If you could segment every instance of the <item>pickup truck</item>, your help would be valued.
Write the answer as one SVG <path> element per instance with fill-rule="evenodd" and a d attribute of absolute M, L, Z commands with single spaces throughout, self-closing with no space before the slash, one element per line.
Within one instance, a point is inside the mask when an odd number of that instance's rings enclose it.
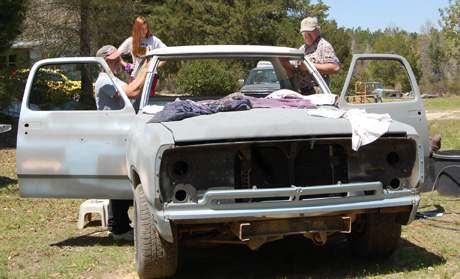
<path fill-rule="evenodd" d="M 372 93 L 377 95 L 379 99 L 388 98 L 400 98 L 401 96 L 401 92 L 398 90 L 394 89 L 390 89 L 384 88 L 384 86 L 379 82 L 370 82 L 373 88 Z"/>
<path fill-rule="evenodd" d="M 26 85 L 20 114 L 17 147 L 17 171 L 21 196 L 47 198 L 134 199 L 134 225 L 136 269 L 141 278 L 162 278 L 174 275 L 178 267 L 179 245 L 187 243 L 226 243 L 245 244 L 254 251 L 267 242 L 297 235 L 303 236 L 322 246 L 331 234 L 344 234 L 350 247 L 355 254 L 366 259 L 390 257 L 398 247 L 402 226 L 412 222 L 417 211 L 424 180 L 425 162 L 429 155 L 427 120 L 417 84 L 408 61 L 398 55 L 370 54 L 354 55 L 342 92 L 332 93 L 314 66 L 298 49 L 266 46 L 183 46 L 163 48 L 147 53 L 146 59 L 152 59 L 142 94 L 133 104 L 120 87 L 115 84 L 125 105 L 121 110 L 102 111 L 74 108 L 56 110 L 56 104 L 47 104 L 50 92 L 34 89 L 35 76 L 41 68 L 73 69 L 75 75 L 85 67 L 95 74 L 102 68 L 110 72 L 104 59 L 92 57 L 45 59 L 34 64 Z M 250 97 L 217 84 L 214 89 L 199 96 L 177 89 L 178 94 L 149 95 L 155 72 L 161 73 L 166 67 L 157 68 L 160 62 L 179 71 L 190 62 L 210 59 L 234 76 L 236 85 L 242 69 L 247 69 L 246 76 L 259 60 L 271 61 L 281 88 L 264 98 Z M 347 97 L 354 94 L 354 80 L 363 80 L 363 70 L 371 63 L 397 63 L 414 95 L 401 102 L 353 104 Z M 298 94 L 294 79 L 283 67 L 280 59 L 303 62 L 318 84 L 318 94 L 306 96 Z M 210 73 L 195 78 L 201 82 L 217 82 Z M 71 95 L 72 102 L 80 102 L 80 94 Z"/>
<path fill-rule="evenodd" d="M 259 61 L 256 67 L 253 69 L 251 71 L 244 86 L 240 90 L 240 92 L 246 95 L 253 96 L 265 96 L 275 91 L 280 89 L 280 87 L 278 79 L 271 63 L 267 61 Z"/>

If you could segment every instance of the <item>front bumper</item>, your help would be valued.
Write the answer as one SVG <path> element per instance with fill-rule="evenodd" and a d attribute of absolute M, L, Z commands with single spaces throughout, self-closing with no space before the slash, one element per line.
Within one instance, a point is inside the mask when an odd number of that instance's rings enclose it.
<path fill-rule="evenodd" d="M 419 194 L 411 190 L 402 190 L 394 191 L 384 190 L 380 182 L 367 182 L 365 183 L 357 183 L 304 187 L 232 190 L 209 190 L 195 203 L 166 203 L 163 211 L 158 212 L 165 221 L 207 220 L 209 222 L 217 222 L 223 219 L 241 220 L 247 218 L 287 218 L 329 215 L 342 212 L 359 211 L 406 206 L 412 208 L 408 224 L 412 221 L 415 216 L 420 200 Z"/>

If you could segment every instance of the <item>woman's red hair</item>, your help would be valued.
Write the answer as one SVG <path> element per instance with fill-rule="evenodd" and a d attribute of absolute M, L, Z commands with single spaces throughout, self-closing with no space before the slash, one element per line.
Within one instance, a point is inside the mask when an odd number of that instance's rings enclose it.
<path fill-rule="evenodd" d="M 143 24 L 147 24 L 147 31 L 146 38 L 148 38 L 152 36 L 149 25 L 148 21 L 143 17 L 137 17 L 134 23 L 133 29 L 132 32 L 132 52 L 134 56 L 134 57 L 138 57 L 140 44 L 141 36 L 141 32 L 142 26 Z"/>

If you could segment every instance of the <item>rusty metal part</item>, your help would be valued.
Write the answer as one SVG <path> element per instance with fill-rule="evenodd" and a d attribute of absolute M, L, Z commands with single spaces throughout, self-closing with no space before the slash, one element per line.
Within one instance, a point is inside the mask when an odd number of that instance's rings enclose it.
<path fill-rule="evenodd" d="M 333 234 L 334 232 L 321 232 L 317 233 L 307 233 L 303 236 L 312 240 L 315 245 L 321 246 L 325 244 L 328 236 Z"/>
<path fill-rule="evenodd" d="M 256 251 L 265 243 L 282 239 L 284 237 L 282 236 L 275 236 L 269 237 L 263 236 L 265 237 L 257 237 L 249 239 L 246 243 L 249 248 L 254 251 Z"/>
<path fill-rule="evenodd" d="M 336 232 L 349 233 L 351 230 L 352 217 L 348 216 L 329 216 L 327 217 L 299 218 L 295 219 L 273 220 L 246 222 L 236 222 L 231 225 L 232 232 L 242 241 L 247 241 L 254 238 L 261 237 L 267 237 L 298 234 L 302 234 L 318 232 Z"/>

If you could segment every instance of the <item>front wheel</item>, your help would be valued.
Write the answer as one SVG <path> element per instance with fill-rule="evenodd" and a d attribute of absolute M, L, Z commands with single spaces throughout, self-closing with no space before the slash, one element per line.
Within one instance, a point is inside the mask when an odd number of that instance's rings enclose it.
<path fill-rule="evenodd" d="M 174 276 L 177 268 L 178 252 L 177 238 L 173 244 L 165 240 L 160 236 L 156 228 L 143 191 L 142 185 L 138 185 L 135 191 L 134 208 L 134 218 L 135 222 L 134 227 L 134 241 L 135 247 L 136 269 L 139 277 L 143 279 L 148 278 L 162 278 Z"/>
<path fill-rule="evenodd" d="M 365 214 L 357 217 L 357 218 L 353 224 L 351 233 L 347 235 L 347 240 L 352 250 L 357 256 L 365 258 L 386 258 L 392 255 L 396 250 L 399 243 L 401 232 L 401 225 L 396 222 L 396 214 Z"/>

